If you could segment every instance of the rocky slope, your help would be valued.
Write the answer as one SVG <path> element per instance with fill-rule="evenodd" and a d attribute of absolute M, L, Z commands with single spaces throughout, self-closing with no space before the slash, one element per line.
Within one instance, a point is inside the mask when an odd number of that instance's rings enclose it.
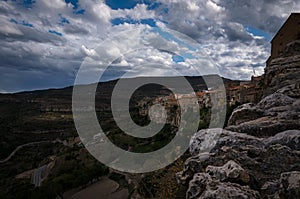
<path fill-rule="evenodd" d="M 280 57 L 273 59 L 269 62 L 267 67 L 265 68 L 264 81 L 265 87 L 264 92 L 264 96 L 270 95 L 271 94 L 275 92 L 281 88 L 285 86 L 288 86 L 297 83 L 299 84 L 300 68 L 300 40 L 297 40 L 287 45 L 285 50 Z"/>
<path fill-rule="evenodd" d="M 296 129 L 300 129 L 300 61 L 300 41 L 296 41 L 289 44 L 282 56 L 274 59 L 270 61 L 265 70 L 264 80 L 265 86 L 264 93 L 265 97 L 256 105 L 252 104 L 245 104 L 237 108 L 233 113 L 228 122 L 229 126 L 226 129 L 237 132 L 245 133 L 261 137 L 274 135 L 285 130 Z"/>
<path fill-rule="evenodd" d="M 218 131 L 200 130 L 192 139 L 190 150 L 192 157 L 186 161 L 183 172 L 178 173 L 178 178 L 181 183 L 188 184 L 187 198 L 218 198 L 222 199 L 231 198 L 291 198 L 299 198 L 300 190 L 300 130 L 289 130 L 268 138 L 259 138 L 226 130 Z M 218 133 L 219 138 L 215 145 L 210 152 L 198 153 L 210 148 L 209 144 L 203 142 L 203 137 L 208 136 L 214 138 Z"/>
<path fill-rule="evenodd" d="M 192 137 L 190 148 L 191 157 L 185 163 L 184 170 L 177 174 L 179 183 L 186 184 L 188 187 L 186 198 L 217 199 L 225 199 L 229 198 L 246 199 L 258 198 L 271 199 L 291 199 L 300 198 L 300 84 L 299 80 L 300 70 L 300 46 L 298 42 L 293 42 L 287 47 L 286 52 L 279 58 L 273 59 L 266 68 L 265 73 L 265 79 L 266 87 L 264 91 L 265 97 L 257 104 L 245 104 L 235 109 L 229 120 L 227 130 L 219 129 L 201 130 Z"/>
<path fill-rule="evenodd" d="M 227 130 L 254 135 L 259 137 L 263 137 L 275 135 L 280 132 L 287 130 L 296 129 L 300 129 L 300 93 L 299 84 L 293 84 L 280 89 L 274 93 L 266 97 L 260 101 L 257 105 L 251 104 L 246 104 L 242 105 L 235 109 L 230 118 L 228 124 Z"/>

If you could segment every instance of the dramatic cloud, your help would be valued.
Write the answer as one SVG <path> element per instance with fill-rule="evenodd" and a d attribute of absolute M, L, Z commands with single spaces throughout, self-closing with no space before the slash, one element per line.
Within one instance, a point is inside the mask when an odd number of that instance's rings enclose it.
<path fill-rule="evenodd" d="M 55 0 L 51 1 L 45 0 L 30 1 L 12 0 L 0 1 L 0 54 L 1 58 L 0 69 L 0 92 L 8 92 L 66 86 L 73 84 L 77 72 L 86 55 L 97 60 L 97 46 L 107 39 L 124 31 L 144 29 L 149 31 L 138 32 L 119 42 L 117 47 L 111 48 L 107 45 L 105 57 L 127 51 L 111 64 L 105 80 L 116 78 L 129 71 L 131 75 L 172 75 L 172 72 L 166 72 L 174 67 L 185 75 L 193 75 L 191 66 L 201 67 L 203 60 L 196 59 L 196 54 L 200 52 L 206 54 L 217 66 L 222 76 L 237 79 L 249 79 L 254 71 L 258 74 L 262 74 L 270 51 L 270 40 L 291 12 L 296 12 L 300 10 L 300 2 L 291 0 L 185 0 L 158 0 L 154 1 L 146 0 L 119 1 L 115 0 Z M 199 43 L 198 51 L 183 45 L 157 29 L 162 29 L 169 28 L 187 35 Z M 147 37 L 152 46 L 150 50 L 133 50 L 131 45 L 137 37 Z M 107 66 L 97 62 L 91 63 L 94 71 L 102 70 Z M 164 66 L 165 68 L 151 68 L 148 63 L 153 63 Z M 184 57 L 175 55 L 184 53 Z"/>
<path fill-rule="evenodd" d="M 163 21 L 167 21 L 169 27 L 178 31 L 185 33 L 204 45 L 208 53 L 219 66 L 221 75 L 232 78 L 241 79 L 249 79 L 255 69 L 255 73 L 262 74 L 265 66 L 265 62 L 269 55 L 270 49 L 269 41 L 280 27 L 292 11 L 300 11 L 300 3 L 296 1 L 273 1 L 243 0 L 239 1 L 227 0 L 210 0 L 196 1 L 192 0 L 182 1 L 160 0 L 167 9 L 169 10 L 160 17 Z"/>

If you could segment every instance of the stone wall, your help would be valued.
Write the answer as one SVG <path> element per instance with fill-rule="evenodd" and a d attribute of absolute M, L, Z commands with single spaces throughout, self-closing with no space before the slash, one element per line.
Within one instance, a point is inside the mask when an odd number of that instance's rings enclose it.
<path fill-rule="evenodd" d="M 272 43 L 271 59 L 274 58 L 281 56 L 282 53 L 284 53 L 285 48 L 288 44 L 289 43 L 295 40 L 300 39 L 300 13 L 293 13 L 287 20 L 285 23 L 275 36 L 271 43 Z"/>

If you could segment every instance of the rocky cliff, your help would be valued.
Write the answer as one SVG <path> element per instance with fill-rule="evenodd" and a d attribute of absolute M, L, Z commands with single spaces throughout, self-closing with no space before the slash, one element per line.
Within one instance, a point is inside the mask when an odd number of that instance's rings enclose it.
<path fill-rule="evenodd" d="M 293 84 L 280 89 L 274 93 L 264 98 L 256 105 L 252 104 L 246 104 L 242 105 L 235 109 L 230 118 L 228 122 L 229 126 L 225 129 L 233 131 L 261 137 L 273 136 L 282 131 L 296 129 L 300 129 L 300 98 L 299 100 L 300 93 L 299 84 Z"/>
<path fill-rule="evenodd" d="M 186 194 L 186 198 L 217 199 L 237 198 L 246 199 L 258 198 L 273 199 L 291 199 L 300 198 L 300 85 L 299 81 L 300 71 L 300 43 L 297 41 L 288 45 L 285 52 L 281 57 L 271 60 L 265 70 L 265 81 L 264 98 L 257 104 L 245 104 L 235 109 L 229 120 L 226 130 L 217 129 L 213 130 L 201 130 L 192 137 L 190 148 L 191 157 L 185 163 L 183 171 L 177 174 L 179 183 L 186 184 L 188 188 Z"/>
<path fill-rule="evenodd" d="M 276 58 L 273 59 L 269 61 L 266 68 L 265 67 L 264 81 L 264 85 L 265 87 L 264 92 L 264 96 L 270 95 L 271 94 L 275 92 L 281 88 L 288 85 L 297 84 L 299 85 L 300 79 L 300 40 L 296 40 L 296 41 L 290 43 L 286 46 L 285 50 L 280 57 Z"/>
<path fill-rule="evenodd" d="M 205 145 L 201 144 L 201 141 L 204 136 L 216 137 L 213 132 L 206 130 L 201 130 L 192 139 L 190 151 L 192 157 L 186 161 L 183 171 L 177 174 L 180 182 L 189 186 L 185 198 L 194 198 L 209 199 L 207 198 L 222 199 L 241 198 L 241 199 L 264 198 L 269 199 L 277 198 L 292 199 L 300 197 L 300 130 L 295 130 L 285 131 L 274 136 L 266 138 L 260 138 L 230 131 L 224 130 L 219 133 L 219 138 L 213 149 L 206 153 L 198 153 L 205 150 Z"/>

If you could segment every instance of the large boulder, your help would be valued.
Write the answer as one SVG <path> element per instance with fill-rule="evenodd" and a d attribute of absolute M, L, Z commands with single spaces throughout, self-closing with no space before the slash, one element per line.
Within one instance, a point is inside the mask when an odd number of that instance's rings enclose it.
<path fill-rule="evenodd" d="M 285 106 L 292 105 L 295 101 L 296 100 L 288 96 L 281 93 L 275 93 L 266 97 L 259 102 L 255 108 L 259 108 L 265 110 L 272 108 Z"/>
<path fill-rule="evenodd" d="M 255 104 L 249 103 L 248 104 L 244 104 L 236 108 L 233 112 L 231 116 L 228 121 L 228 125 L 237 125 L 250 121 L 257 119 L 263 116 L 264 111 L 260 109 L 256 108 Z"/>
<path fill-rule="evenodd" d="M 245 199 L 256 199 L 260 198 L 258 192 L 250 189 L 248 186 L 242 186 L 238 184 L 223 181 L 219 181 L 221 180 L 213 177 L 208 174 L 204 173 L 197 173 L 190 182 L 189 184 L 189 188 L 187 192 L 186 198 L 189 199 L 197 198 L 202 199 L 212 199 L 210 198 L 219 199 L 230 199 L 234 198 Z"/>
<path fill-rule="evenodd" d="M 238 133 L 225 130 L 216 129 L 214 130 L 201 130 L 192 137 L 190 151 L 192 155 L 185 163 L 183 171 L 177 174 L 179 182 L 188 185 L 187 198 L 221 198 L 222 194 L 226 198 L 271 198 L 288 196 L 291 192 L 296 194 L 294 198 L 300 198 L 299 194 L 291 189 L 291 191 L 284 191 L 286 186 L 281 185 L 283 173 L 294 171 L 300 171 L 300 157 L 299 144 L 300 130 L 287 131 L 280 133 L 273 137 L 267 138 L 259 138 L 245 134 Z M 283 187 L 279 191 L 278 187 Z M 211 142 L 211 145 L 206 143 Z M 294 185 L 289 187 L 295 187 Z"/>

